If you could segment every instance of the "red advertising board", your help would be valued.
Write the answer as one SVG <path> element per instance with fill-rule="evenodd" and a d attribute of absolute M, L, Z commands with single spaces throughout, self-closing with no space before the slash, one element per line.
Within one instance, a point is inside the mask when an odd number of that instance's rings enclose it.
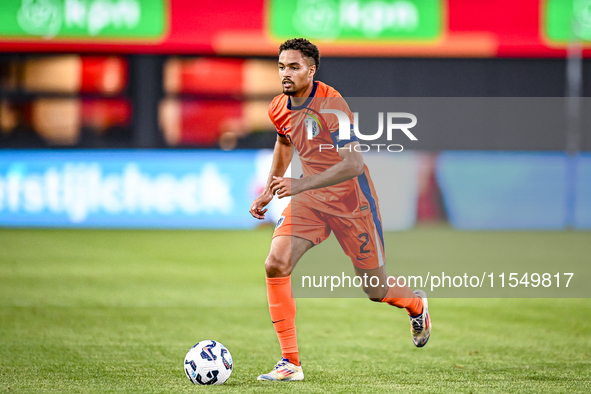
<path fill-rule="evenodd" d="M 124 21 L 114 13 L 108 20 L 108 10 L 102 10 L 107 19 L 90 20 L 95 0 L 49 0 L 43 3 L 32 0 L 3 0 L 3 4 L 13 4 L 19 13 L 0 7 L 0 25 L 9 26 L 20 22 L 26 4 L 54 4 L 56 13 L 65 12 L 63 24 L 71 20 L 72 10 L 61 10 L 67 5 L 76 4 L 77 28 L 88 22 L 80 16 L 87 16 L 89 26 L 105 27 L 103 36 L 96 27 L 87 35 L 66 29 L 51 35 L 23 33 L 0 29 L 0 52 L 94 52 L 127 53 L 200 54 L 272 56 L 276 54 L 278 44 L 291 34 L 307 37 L 319 44 L 324 56 L 529 57 L 565 57 L 568 42 L 581 42 L 586 57 L 591 57 L 591 0 L 386 0 L 294 0 L 289 2 L 272 0 L 228 0 L 221 2 L 190 0 L 162 0 L 158 13 L 148 10 L 161 30 L 149 29 L 150 21 L 139 21 L 147 27 L 138 34 L 131 30 L 126 35 Z M 114 11 L 124 6 L 150 7 L 145 0 L 107 0 Z M 118 37 L 117 28 L 123 33 Z"/>

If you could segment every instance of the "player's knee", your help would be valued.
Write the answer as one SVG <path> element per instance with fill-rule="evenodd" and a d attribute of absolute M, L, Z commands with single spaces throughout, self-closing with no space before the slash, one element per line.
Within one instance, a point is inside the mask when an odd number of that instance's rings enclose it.
<path fill-rule="evenodd" d="M 291 267 L 289 259 L 281 258 L 270 253 L 265 262 L 266 277 L 283 277 L 287 276 L 291 274 Z"/>
<path fill-rule="evenodd" d="M 376 287 L 366 286 L 368 287 L 363 287 L 364 292 L 365 292 L 369 299 L 370 300 L 374 302 L 381 302 L 384 298 L 386 295 L 387 291 L 384 291 L 384 289 L 380 287 Z"/>

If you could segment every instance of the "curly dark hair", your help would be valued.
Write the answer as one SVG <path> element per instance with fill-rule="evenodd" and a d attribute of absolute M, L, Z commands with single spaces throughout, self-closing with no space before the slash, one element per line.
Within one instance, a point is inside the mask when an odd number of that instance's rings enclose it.
<path fill-rule="evenodd" d="M 279 50 L 279 54 L 285 50 L 297 50 L 301 52 L 304 57 L 312 58 L 314 60 L 317 70 L 319 69 L 320 59 L 320 53 L 316 45 L 315 45 L 306 39 L 302 38 L 295 38 L 286 41 L 280 45 Z"/>

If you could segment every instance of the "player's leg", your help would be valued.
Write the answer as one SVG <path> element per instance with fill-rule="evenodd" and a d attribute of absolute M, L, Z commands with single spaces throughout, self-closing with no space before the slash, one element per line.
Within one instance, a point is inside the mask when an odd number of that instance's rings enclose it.
<path fill-rule="evenodd" d="M 426 294 L 423 290 L 417 290 L 413 292 L 406 284 L 399 286 L 400 282 L 394 277 L 387 277 L 386 273 L 385 266 L 371 269 L 366 269 L 355 266 L 356 275 L 362 278 L 363 288 L 370 300 L 378 302 L 383 302 L 396 307 L 406 309 L 409 315 L 411 330 L 411 335 L 414 345 L 418 347 L 423 347 L 429 341 L 431 330 L 431 321 L 428 308 L 428 300 Z M 354 265 L 359 261 L 353 258 Z"/>
<path fill-rule="evenodd" d="M 375 223 L 379 220 L 379 215 L 368 215 L 364 217 L 351 219 L 336 218 L 332 228 L 344 251 L 350 258 L 353 263 L 356 275 L 361 277 L 363 289 L 372 301 L 383 302 L 396 307 L 407 309 L 411 322 L 411 333 L 414 344 L 418 347 L 424 346 L 429 339 L 431 327 L 426 294 L 420 290 L 413 292 L 405 283 L 400 284 L 394 277 L 387 278 L 385 266 L 385 254 L 381 227 Z"/>
<path fill-rule="evenodd" d="M 385 302 L 396 307 L 406 309 L 410 315 L 419 315 L 422 310 L 422 302 L 407 285 L 399 286 L 387 280 L 385 264 L 385 251 L 381 226 L 376 225 L 376 219 L 373 214 L 357 218 L 331 218 L 331 226 L 335 235 L 343 250 L 353 263 L 356 275 L 361 277 L 363 290 L 372 301 Z"/>
<path fill-rule="evenodd" d="M 407 286 L 397 286 L 396 282 L 396 278 L 392 277 L 388 280 L 386 273 L 385 266 L 374 268 L 361 268 L 354 264 L 355 274 L 362 278 L 362 286 L 369 299 L 376 302 L 383 302 L 396 307 L 405 309 L 411 317 L 421 314 L 423 308 L 421 299 Z"/>
<path fill-rule="evenodd" d="M 297 342 L 295 319 L 296 315 L 296 304 L 292 294 L 291 273 L 299 260 L 307 250 L 327 237 L 330 232 L 326 225 L 315 212 L 304 212 L 297 209 L 297 217 L 292 224 L 291 204 L 284 211 L 281 219 L 276 228 L 270 251 L 265 263 L 267 291 L 270 315 L 279 341 L 282 353 L 282 359 L 270 373 L 259 376 L 258 380 L 278 380 L 285 381 L 302 380 L 304 376 L 300 363 Z"/>
<path fill-rule="evenodd" d="M 278 236 L 273 239 L 270 252 L 265 262 L 267 293 L 270 316 L 279 341 L 283 358 L 296 366 L 300 365 L 299 355 L 297 343 L 295 319 L 296 315 L 296 303 L 292 293 L 291 278 L 291 273 L 296 264 L 305 252 L 314 245 L 311 241 L 292 236 Z"/>
<path fill-rule="evenodd" d="M 278 278 L 290 276 L 293 269 L 299 260 L 304 254 L 308 250 L 314 245 L 311 241 L 296 236 L 286 235 L 278 235 L 273 238 L 271 245 L 270 251 L 265 262 L 265 269 L 267 278 Z"/>
<path fill-rule="evenodd" d="M 414 345 L 418 347 L 423 347 L 429 339 L 431 332 L 431 321 L 428 309 L 428 300 L 426 294 L 423 290 L 416 290 L 413 292 L 405 283 L 401 284 L 395 277 L 387 277 L 385 286 L 387 289 L 385 296 L 380 301 L 399 308 L 404 308 L 408 313 L 410 320 L 410 325 L 411 335 Z M 386 276 L 385 267 L 380 267 L 377 273 L 374 274 Z M 355 267 L 357 274 L 371 274 L 363 270 Z"/>

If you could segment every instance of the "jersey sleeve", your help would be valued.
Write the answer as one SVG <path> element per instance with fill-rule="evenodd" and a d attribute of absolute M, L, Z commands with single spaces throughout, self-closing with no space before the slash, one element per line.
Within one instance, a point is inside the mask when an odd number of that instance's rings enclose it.
<path fill-rule="evenodd" d="M 277 104 L 276 100 L 273 100 L 269 105 L 268 109 L 268 113 L 269 117 L 275 128 L 278 135 L 285 137 L 285 132 L 282 131 L 280 126 L 277 123 L 277 117 L 278 113 L 277 108 Z"/>

